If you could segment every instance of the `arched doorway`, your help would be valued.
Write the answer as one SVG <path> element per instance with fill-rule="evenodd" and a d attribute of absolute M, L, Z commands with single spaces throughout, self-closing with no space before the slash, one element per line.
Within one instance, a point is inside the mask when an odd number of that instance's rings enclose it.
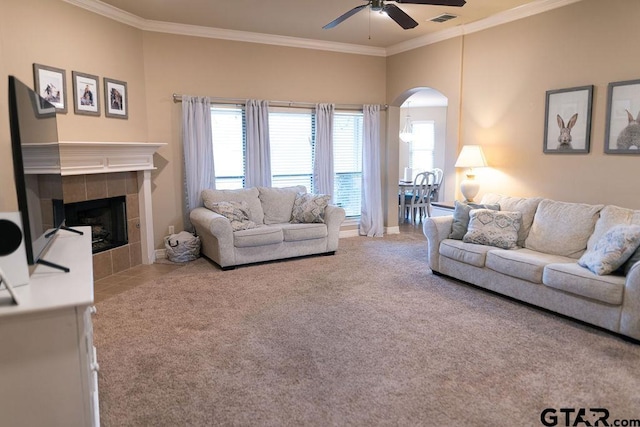
<path fill-rule="evenodd" d="M 399 180 L 412 179 L 419 172 L 436 168 L 445 169 L 446 128 L 447 118 L 448 98 L 436 89 L 424 87 L 407 90 L 403 95 L 404 99 L 400 106 L 400 112 L 398 156 L 398 162 Z"/>

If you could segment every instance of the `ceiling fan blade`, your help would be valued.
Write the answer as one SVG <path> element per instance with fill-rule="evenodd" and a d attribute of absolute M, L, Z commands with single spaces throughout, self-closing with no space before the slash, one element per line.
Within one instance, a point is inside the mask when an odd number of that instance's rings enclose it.
<path fill-rule="evenodd" d="M 363 5 L 355 7 L 329 23 L 322 28 L 325 29 L 329 29 L 334 27 L 341 23 L 361 10 L 369 6 L 369 4 L 368 3 Z"/>
<path fill-rule="evenodd" d="M 413 4 L 434 5 L 446 6 L 457 7 L 461 7 L 466 4 L 466 0 L 391 0 L 397 3 Z"/>
<path fill-rule="evenodd" d="M 410 29 L 415 27 L 419 24 L 416 21 L 398 7 L 392 4 L 385 4 L 382 10 L 392 19 L 399 25 L 404 29 Z"/>

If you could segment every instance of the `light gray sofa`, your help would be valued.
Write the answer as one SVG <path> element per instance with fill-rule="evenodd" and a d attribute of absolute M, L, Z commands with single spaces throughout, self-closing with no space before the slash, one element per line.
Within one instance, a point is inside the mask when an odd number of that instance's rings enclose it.
<path fill-rule="evenodd" d="M 312 195 L 308 195 L 304 186 L 283 188 L 257 187 L 235 190 L 206 190 L 202 192 L 204 206 L 191 210 L 190 219 L 201 241 L 202 253 L 221 267 L 227 269 L 240 265 L 317 254 L 333 254 L 338 248 L 340 227 L 345 218 L 344 208 L 332 205 L 322 206 L 321 217 L 323 222 L 292 222 L 292 212 L 296 203 L 298 212 L 308 204 L 301 205 L 297 194 L 313 199 Z M 244 221 L 244 227 L 237 223 L 232 226 L 232 221 L 227 217 L 213 211 L 206 206 L 215 208 L 221 206 L 221 202 L 233 202 L 236 208 L 241 202 L 249 219 Z"/>
<path fill-rule="evenodd" d="M 615 206 L 592 205 L 561 202 L 537 198 L 521 198 L 492 194 L 484 196 L 480 204 L 498 204 L 500 211 L 519 212 L 522 220 L 517 232 L 517 246 L 513 249 L 506 249 L 449 238 L 454 222 L 454 216 L 426 218 L 422 228 L 428 242 L 428 263 L 434 273 L 445 275 L 603 328 L 640 341 L 640 262 L 637 262 L 640 249 L 636 249 L 626 264 L 626 276 L 618 273 L 599 275 L 580 265 L 578 261 L 583 262 L 585 252 L 592 254 L 604 249 L 603 243 L 616 225 L 640 225 L 640 212 Z M 473 214 L 472 221 L 490 210 L 478 210 Z"/>

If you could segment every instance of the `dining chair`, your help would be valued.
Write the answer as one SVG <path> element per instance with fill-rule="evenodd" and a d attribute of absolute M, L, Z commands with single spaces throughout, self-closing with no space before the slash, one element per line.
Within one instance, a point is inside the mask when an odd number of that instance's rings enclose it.
<path fill-rule="evenodd" d="M 405 196 L 405 205 L 409 211 L 410 220 L 415 224 L 425 216 L 431 216 L 431 193 L 436 181 L 436 174 L 433 172 L 423 172 L 416 175 L 411 193 Z"/>
<path fill-rule="evenodd" d="M 433 172 L 435 176 L 434 181 L 432 188 L 430 199 L 431 202 L 435 202 L 439 201 L 439 192 L 443 179 L 444 173 L 442 169 L 438 168 L 434 168 L 431 172 Z M 428 207 L 429 209 L 428 215 L 430 218 L 431 214 L 430 210 L 431 208 L 431 203 Z"/>

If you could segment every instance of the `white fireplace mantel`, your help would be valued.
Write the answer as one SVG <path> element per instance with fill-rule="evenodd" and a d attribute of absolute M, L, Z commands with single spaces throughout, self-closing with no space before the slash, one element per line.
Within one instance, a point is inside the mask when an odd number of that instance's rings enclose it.
<path fill-rule="evenodd" d="M 57 143 L 47 143 L 27 144 L 23 145 L 23 153 L 25 173 L 60 173 L 64 176 L 103 173 L 154 170 L 153 156 L 156 151 L 167 143 L 127 142 L 95 142 L 61 141 Z M 59 160 L 55 151 L 59 149 Z"/>
<path fill-rule="evenodd" d="M 155 169 L 153 161 L 153 154 L 167 143 L 131 142 L 96 142 L 62 141 L 57 143 L 40 143 L 23 145 L 23 159 L 25 174 L 31 174 L 60 173 L 64 176 L 124 172 L 134 171 L 138 173 L 138 196 L 141 222 L 140 226 L 142 251 L 142 263 L 151 265 L 155 260 L 152 206 L 151 181 L 151 171 Z"/>

